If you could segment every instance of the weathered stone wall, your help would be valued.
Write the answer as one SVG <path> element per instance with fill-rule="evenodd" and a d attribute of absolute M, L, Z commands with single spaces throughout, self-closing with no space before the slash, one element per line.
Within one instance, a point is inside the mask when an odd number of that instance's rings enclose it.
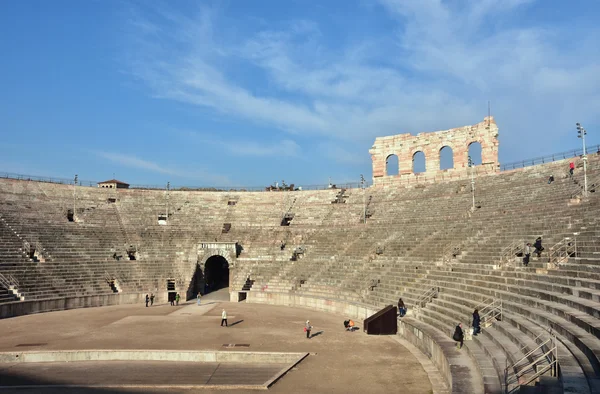
<path fill-rule="evenodd" d="M 119 294 L 110 294 L 44 299 L 20 301 L 5 303 L 0 304 L 0 319 L 38 313 L 81 308 L 138 303 L 141 305 L 145 302 L 145 293 L 121 293 Z M 155 302 L 166 302 L 167 298 L 167 292 L 154 292 L 156 297 Z"/>
<path fill-rule="evenodd" d="M 443 131 L 420 133 L 415 136 L 408 133 L 376 138 L 375 143 L 369 151 L 372 157 L 373 179 L 374 186 L 397 181 L 411 182 L 418 178 L 423 181 L 433 181 L 437 179 L 469 177 L 470 173 L 468 169 L 468 151 L 471 144 L 477 142 L 481 144 L 481 165 L 474 167 L 478 174 L 499 171 L 498 152 L 498 128 L 493 117 L 485 117 L 483 122 L 474 125 L 461 127 Z M 452 149 L 453 157 L 453 168 L 440 171 L 440 153 L 443 147 L 448 147 Z M 413 157 L 418 152 L 424 152 L 426 168 L 424 173 L 414 174 L 413 167 Z M 386 169 L 387 159 L 392 155 L 397 155 L 399 167 L 397 175 L 386 175 Z"/>

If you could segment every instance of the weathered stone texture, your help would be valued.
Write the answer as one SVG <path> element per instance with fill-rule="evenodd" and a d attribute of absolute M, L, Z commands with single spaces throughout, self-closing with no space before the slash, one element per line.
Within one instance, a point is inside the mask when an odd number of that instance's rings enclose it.
<path fill-rule="evenodd" d="M 369 151 L 372 157 L 373 173 L 373 181 L 374 185 L 400 182 L 421 181 L 433 181 L 438 179 L 466 177 L 470 175 L 468 169 L 468 151 L 471 144 L 477 142 L 481 144 L 481 164 L 475 167 L 476 173 L 486 173 L 495 172 L 499 169 L 498 154 L 498 128 L 492 116 L 484 118 L 483 122 L 470 126 L 465 126 L 443 131 L 420 133 L 415 137 L 409 133 L 383 137 L 377 137 L 373 146 Z M 440 170 L 440 152 L 445 146 L 452 149 L 454 167 L 450 169 Z M 425 173 L 414 174 L 413 167 L 413 156 L 420 151 L 425 154 L 426 168 Z M 391 155 L 397 155 L 399 164 L 398 175 L 387 176 L 386 171 L 386 162 Z"/>

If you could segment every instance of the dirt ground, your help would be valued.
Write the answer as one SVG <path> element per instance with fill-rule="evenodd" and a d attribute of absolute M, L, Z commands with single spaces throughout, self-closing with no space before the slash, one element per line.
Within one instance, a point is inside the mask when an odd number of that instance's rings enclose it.
<path fill-rule="evenodd" d="M 309 356 L 268 389 L 275 393 L 431 393 L 432 389 L 428 376 L 415 357 L 405 348 L 388 336 L 368 336 L 360 330 L 350 333 L 343 329 L 344 317 L 300 308 L 229 302 L 205 297 L 201 306 L 191 302 L 179 306 L 157 305 L 147 308 L 143 305 L 126 305 L 55 312 L 0 320 L 0 351 L 103 349 L 138 349 L 309 352 Z M 134 373 L 148 384 L 170 384 L 174 379 L 165 377 L 169 369 L 149 364 L 141 370 L 135 366 L 116 368 L 98 363 L 93 370 L 98 371 L 95 382 L 105 375 L 112 385 L 129 381 Z M 62 366 L 58 372 L 47 373 L 39 378 L 47 384 L 67 384 L 74 381 L 81 381 L 81 371 L 77 367 L 69 368 Z M 84 390 L 42 389 L 38 388 L 14 390 L 20 393 L 57 392 L 123 393 L 136 391 L 125 389 L 103 389 L 97 388 Z M 3 376 L 15 376 L 23 366 L 13 369 L 0 365 L 0 387 Z M 313 338 L 307 339 L 302 329 L 307 318 L 314 327 Z M 222 308 L 227 310 L 229 327 L 220 327 Z M 243 344 L 249 347 L 224 347 L 225 344 Z M 195 373 L 194 368 L 182 365 L 188 374 Z M 35 377 L 35 370 L 31 369 L 26 375 Z M 191 392 L 182 390 L 168 390 L 168 392 Z M 201 393 L 217 391 L 205 389 Z M 155 392 L 166 392 L 162 389 Z"/>

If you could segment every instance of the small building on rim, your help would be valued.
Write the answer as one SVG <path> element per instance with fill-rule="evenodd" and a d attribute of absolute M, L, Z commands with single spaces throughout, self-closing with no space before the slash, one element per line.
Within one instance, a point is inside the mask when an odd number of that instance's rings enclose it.
<path fill-rule="evenodd" d="M 121 188 L 129 188 L 129 184 L 115 179 L 111 179 L 103 182 L 100 182 L 97 184 L 99 188 L 112 188 L 116 189 Z"/>

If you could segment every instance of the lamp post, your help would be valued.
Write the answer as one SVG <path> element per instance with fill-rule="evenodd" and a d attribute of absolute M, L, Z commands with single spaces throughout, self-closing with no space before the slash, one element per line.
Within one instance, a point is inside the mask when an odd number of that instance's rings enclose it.
<path fill-rule="evenodd" d="M 76 210 L 76 188 L 78 180 L 78 175 L 76 174 L 74 178 L 74 182 L 73 197 L 73 220 L 75 220 Z"/>
<path fill-rule="evenodd" d="M 578 132 L 578 138 L 582 138 L 583 149 L 583 153 L 582 160 L 583 158 L 584 178 L 584 196 L 587 196 L 588 192 L 587 183 L 587 157 L 586 152 L 585 135 L 587 134 L 586 130 L 582 127 L 580 123 L 576 123 L 576 127 Z"/>
<path fill-rule="evenodd" d="M 471 208 L 474 213 L 475 209 L 475 190 L 474 171 L 474 165 L 471 157 L 469 154 L 468 159 L 468 165 L 471 169 L 471 179 L 472 199 L 472 208 Z"/>
<path fill-rule="evenodd" d="M 366 223 L 367 218 L 366 215 L 366 200 L 365 183 L 365 179 L 363 175 L 361 173 L 360 177 L 361 179 L 360 184 L 361 182 L 361 187 L 363 191 L 363 223 L 367 224 Z"/>
<path fill-rule="evenodd" d="M 170 182 L 167 182 L 166 191 L 166 221 L 170 220 L 169 219 L 169 198 Z"/>

